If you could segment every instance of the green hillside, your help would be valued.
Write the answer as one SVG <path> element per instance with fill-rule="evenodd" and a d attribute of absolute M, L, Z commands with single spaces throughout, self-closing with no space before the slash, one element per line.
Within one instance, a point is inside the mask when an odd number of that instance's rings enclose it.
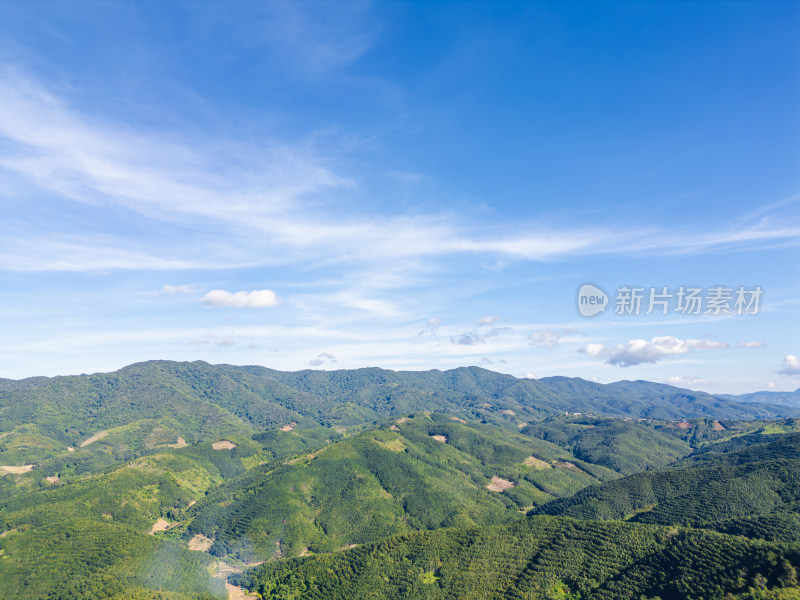
<path fill-rule="evenodd" d="M 736 402 L 645 382 L 623 382 L 606 386 L 574 379 L 524 380 L 476 368 L 411 373 L 380 370 L 278 372 L 264 368 L 154 361 L 103 374 L 0 382 L 0 581 L 5 599 L 205 600 L 225 597 L 224 582 L 215 571 L 230 572 L 264 560 L 257 572 L 233 577 L 277 598 L 442 597 L 687 598 L 686 589 L 701 590 L 693 597 L 771 598 L 793 582 L 800 528 L 800 457 L 798 420 L 733 420 L 770 414 L 771 408 L 753 403 L 746 410 Z"/>
<path fill-rule="evenodd" d="M 499 523 L 518 519 L 524 512 L 553 498 L 569 495 L 588 485 L 620 476 L 604 467 L 577 460 L 558 446 L 488 425 L 463 422 L 454 417 L 433 413 L 401 418 L 380 427 L 278 466 L 264 465 L 220 487 L 193 510 L 197 513 L 188 528 L 189 534 L 202 534 L 217 541 L 211 552 L 222 556 L 233 554 L 244 560 L 298 555 L 304 552 L 328 552 L 354 544 L 362 544 L 390 535 L 421 529 Z"/>
<path fill-rule="evenodd" d="M 552 517 L 531 517 L 508 525 L 473 529 L 446 529 L 399 536 L 344 552 L 265 564 L 234 580 L 270 599 L 350 599 L 375 598 L 398 599 L 548 599 L 555 598 L 606 599 L 632 598 L 691 599 L 722 599 L 733 593 L 743 598 L 769 598 L 765 590 L 796 586 L 800 557 L 800 547 L 757 541 L 707 531 L 614 522 L 584 522 Z"/>
<path fill-rule="evenodd" d="M 780 540 L 800 540 L 799 529 L 793 529 L 800 506 L 800 434 L 748 436 L 737 438 L 726 444 L 713 445 L 708 449 L 684 460 L 675 468 L 655 473 L 642 473 L 582 490 L 570 498 L 558 499 L 536 509 L 536 513 L 591 519 L 623 519 L 642 523 L 690 525 L 717 529 L 728 532 Z"/>
<path fill-rule="evenodd" d="M 741 419 L 796 415 L 799 409 L 733 400 L 647 382 L 621 382 L 605 385 L 569 378 L 521 379 L 475 367 L 446 371 L 400 372 L 378 369 L 284 372 L 258 367 L 154 361 L 132 365 L 113 373 L 0 381 L 0 465 L 25 465 L 63 454 L 100 434 L 106 436 L 104 446 L 117 460 L 126 459 L 157 446 L 175 442 L 179 436 L 191 443 L 232 435 L 245 435 L 294 423 L 301 427 L 359 427 L 379 420 L 422 411 L 447 412 L 489 422 L 520 427 L 566 411 L 635 418 L 681 419 L 690 418 Z"/>

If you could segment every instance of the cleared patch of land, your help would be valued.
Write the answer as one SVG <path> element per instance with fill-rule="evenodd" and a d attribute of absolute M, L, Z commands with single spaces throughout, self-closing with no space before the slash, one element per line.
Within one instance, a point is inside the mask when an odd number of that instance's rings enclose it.
<path fill-rule="evenodd" d="M 447 442 L 447 437 L 443 435 L 431 435 L 432 438 L 437 441 L 445 443 Z"/>
<path fill-rule="evenodd" d="M 513 410 L 507 409 L 500 411 L 500 413 L 506 415 L 511 416 L 515 416 L 516 414 Z"/>
<path fill-rule="evenodd" d="M 32 470 L 35 465 L 31 465 L 15 466 L 4 466 L 0 465 L 0 475 L 11 474 L 20 474 L 28 472 Z"/>
<path fill-rule="evenodd" d="M 205 536 L 200 534 L 196 534 L 188 543 L 188 549 L 195 551 L 205 552 L 213 545 L 213 541 Z"/>
<path fill-rule="evenodd" d="M 551 468 L 550 464 L 537 458 L 533 456 L 527 457 L 524 462 L 525 465 L 533 467 L 537 469 L 544 469 Z"/>
<path fill-rule="evenodd" d="M 67 451 L 71 453 L 76 451 L 74 447 L 69 447 L 68 446 Z"/>
<path fill-rule="evenodd" d="M 279 429 L 284 432 L 288 432 L 292 430 L 297 426 L 296 422 L 293 421 L 288 424 L 284 425 Z"/>
<path fill-rule="evenodd" d="M 451 416 L 450 419 L 457 422 L 464 424 L 466 424 L 466 421 L 463 419 L 457 417 Z"/>
<path fill-rule="evenodd" d="M 212 448 L 215 450 L 232 449 L 236 447 L 236 444 L 226 440 L 223 440 L 212 443 Z"/>
<path fill-rule="evenodd" d="M 168 529 L 174 525 L 163 518 L 159 518 L 150 529 L 149 534 L 153 535 L 157 532 L 169 530 Z"/>
<path fill-rule="evenodd" d="M 493 475 L 491 483 L 487 484 L 486 488 L 492 491 L 501 493 L 505 491 L 514 487 L 517 483 L 494 476 Z"/>
<path fill-rule="evenodd" d="M 79 446 L 81 448 L 89 445 L 107 436 L 109 432 L 102 430 L 95 434 L 80 443 Z"/>
<path fill-rule="evenodd" d="M 393 424 L 393 425 L 390 426 L 390 430 L 396 431 L 400 431 L 400 428 Z"/>
<path fill-rule="evenodd" d="M 689 422 L 683 421 L 678 423 L 677 423 L 676 427 L 680 429 L 691 429 L 691 425 Z"/>
<path fill-rule="evenodd" d="M 169 447 L 174 448 L 183 448 L 188 446 L 188 444 L 184 438 L 179 436 L 176 443 L 172 444 L 167 444 Z"/>
<path fill-rule="evenodd" d="M 60 482 L 58 475 L 55 475 L 51 476 L 45 477 L 45 479 L 48 483 L 52 484 L 56 484 Z"/>
<path fill-rule="evenodd" d="M 713 430 L 716 431 L 724 431 L 727 429 L 718 421 L 714 421 L 713 424 Z"/>

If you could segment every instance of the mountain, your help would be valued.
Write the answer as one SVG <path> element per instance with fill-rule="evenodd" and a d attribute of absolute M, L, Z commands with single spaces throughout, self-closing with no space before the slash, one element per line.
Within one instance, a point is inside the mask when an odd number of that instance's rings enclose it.
<path fill-rule="evenodd" d="M 761 403 L 770 404 L 774 406 L 785 406 L 800 407 L 800 389 L 788 392 L 761 391 L 742 395 L 725 395 L 721 397 L 741 403 Z"/>
<path fill-rule="evenodd" d="M 257 367 L 150 361 L 105 374 L 0 381 L 0 588 L 12 600 L 212 600 L 226 597 L 224 576 L 265 559 L 262 568 L 229 578 L 273 597 L 481 597 L 684 598 L 694 585 L 695 597 L 788 598 L 795 575 L 798 525 L 797 421 L 790 409 L 732 400 L 644 381 L 603 385 L 576 379 L 523 380 L 477 368 L 403 373 L 379 369 L 285 372 Z M 785 413 L 781 420 L 761 418 Z"/>
<path fill-rule="evenodd" d="M 300 427 L 362 427 L 367 423 L 423 411 L 446 412 L 497 424 L 525 425 L 551 415 L 579 412 L 621 417 L 675 420 L 695 418 L 732 419 L 768 418 L 800 414 L 800 408 L 734 401 L 730 399 L 648 382 L 621 382 L 605 385 L 574 378 L 520 379 L 475 367 L 454 369 L 449 371 L 400 372 L 378 369 L 284 372 L 254 366 L 242 367 L 192 362 L 154 361 L 134 364 L 113 373 L 0 381 L 0 465 L 23 465 L 60 455 L 95 441 L 113 457 L 86 457 L 107 464 L 183 438 L 189 443 L 220 438 L 225 435 L 246 435 L 293 423 Z"/>

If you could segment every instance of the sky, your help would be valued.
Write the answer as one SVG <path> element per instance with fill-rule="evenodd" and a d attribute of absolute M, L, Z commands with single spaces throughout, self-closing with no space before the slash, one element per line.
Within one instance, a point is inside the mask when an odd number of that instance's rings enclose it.
<path fill-rule="evenodd" d="M 152 359 L 259 365 L 285 370 L 378 367 L 400 370 L 446 369 L 474 365 L 520 377 L 571 376 L 602 382 L 643 379 L 720 393 L 798 389 L 800 375 L 800 2 L 340 2 L 0 1 L 0 378 L 101 372 Z M 582 315 L 580 299 L 602 303 L 597 315 Z"/>

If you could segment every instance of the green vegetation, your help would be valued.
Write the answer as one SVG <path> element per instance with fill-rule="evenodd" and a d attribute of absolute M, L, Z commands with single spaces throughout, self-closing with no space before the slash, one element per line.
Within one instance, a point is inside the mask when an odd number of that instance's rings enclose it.
<path fill-rule="evenodd" d="M 800 547 L 774 544 L 699 530 L 659 527 L 614 522 L 600 523 L 548 517 L 532 517 L 509 525 L 471 529 L 446 529 L 399 536 L 340 553 L 268 563 L 234 579 L 239 584 L 272 599 L 338 599 L 367 598 L 408 599 L 454 598 L 465 599 L 523 599 L 577 598 L 586 599 L 653 598 L 684 598 L 723 599 L 728 594 L 743 594 L 755 597 L 764 590 L 795 586 L 800 560 Z"/>
<path fill-rule="evenodd" d="M 558 496 L 567 495 L 593 483 L 618 477 L 616 473 L 600 466 L 586 464 L 554 445 L 486 425 L 461 423 L 444 414 L 423 414 L 396 420 L 376 430 L 366 432 L 283 464 L 264 466 L 224 485 L 196 507 L 197 514 L 188 529 L 190 534 L 202 534 L 217 541 L 210 552 L 223 556 L 233 553 L 243 560 L 297 555 L 304 551 L 327 552 L 413 530 L 507 522 L 519 518 L 524 511 Z M 514 487 L 494 492 L 491 488 L 493 478 L 501 478 Z"/>
<path fill-rule="evenodd" d="M 798 544 L 800 540 L 800 426 L 787 404 L 778 408 L 705 395 L 647 382 L 625 382 L 604 386 L 576 379 L 523 380 L 475 368 L 405 374 L 382 370 L 280 372 L 262 368 L 158 361 L 133 365 L 116 373 L 0 382 L 0 586 L 6 599 L 207 600 L 226 597 L 222 576 L 264 559 L 262 566 L 228 578 L 273 598 L 682 598 L 797 599 Z M 785 417 L 769 421 L 739 420 L 782 413 Z"/>

